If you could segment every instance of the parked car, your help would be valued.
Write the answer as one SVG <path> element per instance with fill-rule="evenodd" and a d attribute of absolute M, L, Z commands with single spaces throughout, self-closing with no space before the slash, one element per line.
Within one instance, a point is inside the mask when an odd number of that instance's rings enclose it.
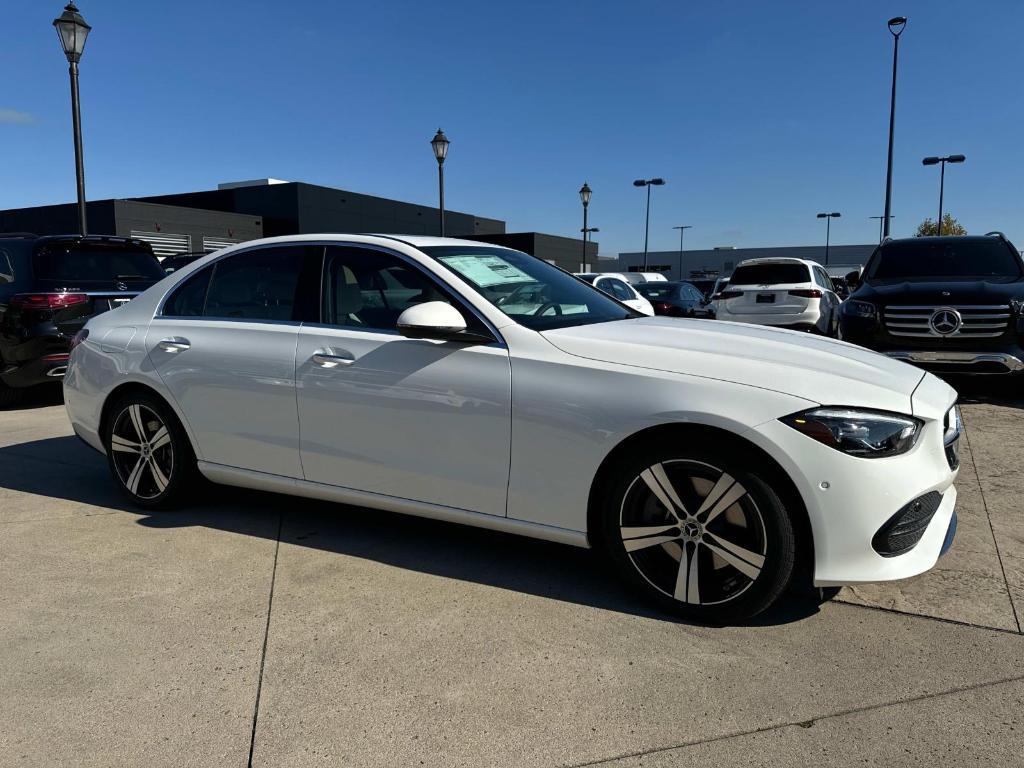
<path fill-rule="evenodd" d="M 932 370 L 971 373 L 1021 373 L 1024 369 L 1024 265 L 1018 250 L 999 232 L 981 236 L 943 236 L 887 240 L 877 248 L 865 266 L 862 275 L 852 271 L 847 277 L 856 289 L 842 306 L 840 332 L 843 339 Z"/>
<path fill-rule="evenodd" d="M 666 281 L 667 277 L 663 274 L 659 272 L 624 272 L 626 273 L 615 273 L 627 282 L 634 286 L 648 282 L 655 282 Z"/>
<path fill-rule="evenodd" d="M 655 314 L 655 310 L 649 301 L 638 290 L 638 286 L 634 285 L 627 281 L 625 273 L 579 273 L 577 276 L 609 295 L 645 315 L 651 316 Z"/>
<path fill-rule="evenodd" d="M 840 300 L 823 268 L 816 262 L 794 258 L 749 259 L 739 263 L 731 275 L 728 287 L 716 293 L 715 302 L 716 317 L 720 320 L 751 323 L 811 332 L 823 335 L 835 335 L 838 324 Z"/>
<path fill-rule="evenodd" d="M 160 263 L 165 272 L 169 274 L 176 271 L 202 257 L 209 253 L 204 251 L 202 252 L 193 252 L 168 256 L 162 259 Z"/>
<path fill-rule="evenodd" d="M 710 299 L 714 292 L 714 286 L 717 281 L 716 279 L 704 277 L 705 278 L 692 278 L 685 282 L 688 282 L 699 290 L 706 299 Z"/>
<path fill-rule="evenodd" d="M 77 336 L 63 388 L 74 433 L 107 456 L 113 478 L 129 499 L 143 509 L 180 503 L 198 474 L 216 482 L 459 522 L 584 547 L 598 547 L 626 581 L 670 609 L 699 620 L 728 621 L 753 615 L 775 602 L 790 583 L 843 584 L 906 578 L 931 568 L 954 534 L 957 420 L 954 391 L 935 376 L 853 345 L 771 329 L 695 320 L 681 333 L 677 319 L 645 317 L 556 267 L 518 251 L 453 239 L 332 234 L 271 238 L 221 250 L 176 272 L 121 309 L 95 316 Z M 532 303 L 496 303 L 515 284 L 535 283 Z"/>
<path fill-rule="evenodd" d="M 679 317 L 691 317 L 714 318 L 714 310 L 708 304 L 703 293 L 689 282 L 672 282 L 667 281 L 648 283 L 636 286 L 636 290 L 650 302 L 656 315 L 661 315 Z"/>
<path fill-rule="evenodd" d="M 31 235 L 8 237 L 0 236 L 0 407 L 13 404 L 31 387 L 60 380 L 66 370 L 70 341 L 90 317 L 119 307 L 162 278 L 164 274 L 149 245 L 139 240 L 101 236 L 60 236 L 38 237 Z"/>

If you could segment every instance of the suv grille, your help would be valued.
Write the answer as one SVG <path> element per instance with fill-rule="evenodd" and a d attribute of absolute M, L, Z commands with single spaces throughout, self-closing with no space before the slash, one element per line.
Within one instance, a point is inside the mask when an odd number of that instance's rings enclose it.
<path fill-rule="evenodd" d="M 905 505 L 882 526 L 872 539 L 872 546 L 882 557 L 894 557 L 910 551 L 920 540 L 941 503 L 942 495 L 936 491 L 932 491 Z"/>
<path fill-rule="evenodd" d="M 884 309 L 883 317 L 887 332 L 894 336 L 931 337 L 935 338 L 952 337 L 989 338 L 1001 336 L 1007 329 L 1011 316 L 1011 308 L 1007 305 L 965 305 L 942 307 L 956 310 L 961 319 L 961 326 L 952 333 L 946 334 L 935 332 L 930 321 L 938 306 L 889 306 Z"/>

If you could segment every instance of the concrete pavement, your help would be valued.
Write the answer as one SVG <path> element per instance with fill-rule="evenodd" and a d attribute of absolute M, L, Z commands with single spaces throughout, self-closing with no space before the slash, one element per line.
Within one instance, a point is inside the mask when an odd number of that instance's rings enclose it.
<path fill-rule="evenodd" d="M 636 602 L 588 552 L 430 521 L 230 489 L 212 489 L 200 502 L 181 512 L 146 515 L 124 507 L 99 457 L 72 437 L 61 406 L 44 403 L 0 414 L 0 755 L 0 766 L 245 766 L 430 766 L 681 765 L 1017 764 L 1024 749 L 1024 644 L 1018 619 L 1024 606 L 1024 538 L 1017 500 L 1024 485 L 1016 465 L 1024 444 L 1021 402 L 980 398 L 963 406 L 968 436 L 959 488 L 961 529 L 955 547 L 935 571 L 907 582 L 847 590 L 830 603 L 792 602 L 750 626 L 719 629 L 678 624 Z"/>

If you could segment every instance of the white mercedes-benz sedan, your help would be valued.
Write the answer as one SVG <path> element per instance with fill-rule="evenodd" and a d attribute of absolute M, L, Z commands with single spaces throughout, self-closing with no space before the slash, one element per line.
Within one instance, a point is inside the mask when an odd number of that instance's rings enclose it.
<path fill-rule="evenodd" d="M 94 317 L 75 339 L 65 380 L 66 406 L 76 434 L 107 456 L 113 478 L 135 504 L 149 509 L 180 502 L 198 475 L 222 483 L 453 521 L 602 550 L 626 581 L 687 618 L 716 622 L 744 619 L 768 607 L 793 582 L 833 585 L 905 578 L 929 569 L 953 540 L 959 429 L 954 390 L 928 373 L 849 344 L 791 331 L 711 321 L 645 317 L 562 270 L 521 252 L 469 241 L 420 237 L 306 235 L 255 241 L 216 252 L 174 273 L 122 307 Z"/>

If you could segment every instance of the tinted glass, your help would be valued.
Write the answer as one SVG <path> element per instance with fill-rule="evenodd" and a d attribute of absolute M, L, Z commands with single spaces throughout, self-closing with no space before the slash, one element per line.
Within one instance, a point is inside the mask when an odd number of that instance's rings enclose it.
<path fill-rule="evenodd" d="M 396 331 L 398 317 L 408 308 L 426 302 L 441 301 L 452 305 L 461 312 L 470 331 L 485 332 L 481 322 L 452 298 L 451 294 L 418 268 L 393 255 L 380 251 L 350 247 L 328 247 L 327 252 L 324 298 L 324 322 L 335 325 L 377 330 Z"/>
<path fill-rule="evenodd" d="M 307 247 L 282 247 L 258 249 L 237 254 L 216 262 L 207 295 L 204 317 L 212 317 L 281 321 L 299 319 L 296 313 L 298 286 Z"/>
<path fill-rule="evenodd" d="M 0 285 L 14 283 L 14 268 L 9 255 L 5 250 L 0 250 Z"/>
<path fill-rule="evenodd" d="M 704 294 L 693 285 L 685 284 L 682 286 L 683 298 L 693 301 L 699 302 L 704 300 Z"/>
<path fill-rule="evenodd" d="M 608 279 L 602 282 L 602 288 L 608 293 L 620 301 L 624 301 L 635 300 L 634 296 L 625 283 L 616 279 Z"/>
<path fill-rule="evenodd" d="M 213 268 L 212 266 L 201 270 L 189 277 L 178 287 L 174 291 L 165 303 L 162 315 L 172 317 L 185 317 L 202 316 L 208 287 Z"/>
<path fill-rule="evenodd" d="M 552 265 L 521 252 L 502 248 L 450 246 L 438 246 L 421 249 L 457 274 L 487 300 L 511 318 L 528 328 L 540 330 L 616 320 L 640 316 L 636 312 L 624 307 L 601 292 Z"/>
<path fill-rule="evenodd" d="M 990 241 L 933 241 L 927 240 L 891 243 L 878 249 L 866 272 L 868 280 L 875 281 L 917 279 L 974 279 L 981 278 L 1003 282 L 1013 281 L 1021 277 L 1020 258 L 1003 241 L 994 239 Z"/>
<path fill-rule="evenodd" d="M 662 300 L 675 298 L 676 286 L 666 283 L 646 283 L 636 287 L 639 293 L 648 299 L 657 300 Z"/>
<path fill-rule="evenodd" d="M 165 273 L 154 255 L 148 252 L 128 250 L 122 247 L 104 247 L 97 244 L 85 243 L 80 248 L 77 244 L 51 246 L 33 255 L 33 273 L 37 279 L 57 281 L 66 283 L 156 281 L 164 277 Z"/>
<path fill-rule="evenodd" d="M 772 263 L 741 265 L 735 270 L 730 279 L 730 284 L 734 286 L 743 285 L 765 285 L 803 283 L 811 281 L 809 268 L 802 264 Z"/>

